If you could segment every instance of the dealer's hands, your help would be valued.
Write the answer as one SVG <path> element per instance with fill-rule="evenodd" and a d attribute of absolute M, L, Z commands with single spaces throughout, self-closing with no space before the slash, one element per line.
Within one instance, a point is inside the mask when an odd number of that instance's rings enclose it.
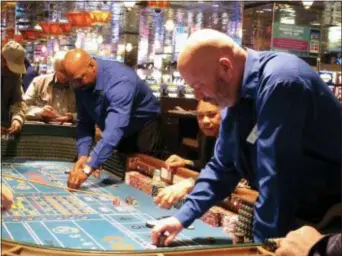
<path fill-rule="evenodd" d="M 186 196 L 192 189 L 194 185 L 194 181 L 191 179 L 187 179 L 182 181 L 171 186 L 169 186 L 160 191 L 156 197 L 154 199 L 155 204 L 159 207 L 162 208 L 170 209 L 173 205 Z"/>
<path fill-rule="evenodd" d="M 160 246 L 160 243 L 159 243 L 161 235 L 162 235 L 167 232 L 168 236 L 165 240 L 163 245 L 167 246 L 173 241 L 176 236 L 183 228 L 182 224 L 174 217 L 169 217 L 158 221 L 157 225 L 153 228 L 151 236 L 152 238 L 152 243 L 155 245 Z"/>
<path fill-rule="evenodd" d="M 88 176 L 83 170 L 87 162 L 90 159 L 86 156 L 81 156 L 75 164 L 70 173 L 69 176 L 67 185 L 70 190 L 74 189 L 78 189 L 88 178 L 92 173 L 96 178 L 100 178 L 100 169 L 96 169 L 92 168 L 90 173 Z"/>
<path fill-rule="evenodd" d="M 179 167 L 183 167 L 187 165 L 193 165 L 193 162 L 189 160 L 183 158 L 177 155 L 172 155 L 165 161 L 166 165 L 167 163 L 168 169 L 174 169 Z"/>
<path fill-rule="evenodd" d="M 275 252 L 277 256 L 307 256 L 312 246 L 318 242 L 323 236 L 317 230 L 309 226 L 305 226 L 299 229 L 288 233 L 286 237 L 280 241 L 279 247 Z"/>
<path fill-rule="evenodd" d="M 1 211 L 6 211 L 10 209 L 13 203 L 13 194 L 10 188 L 3 184 L 1 184 Z"/>

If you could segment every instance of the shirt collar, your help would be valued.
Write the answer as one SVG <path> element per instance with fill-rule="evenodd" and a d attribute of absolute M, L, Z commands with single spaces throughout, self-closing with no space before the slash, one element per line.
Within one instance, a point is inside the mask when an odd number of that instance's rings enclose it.
<path fill-rule="evenodd" d="M 240 92 L 240 98 L 247 98 L 256 99 L 259 82 L 260 59 L 260 54 L 256 51 L 251 49 L 247 49 L 247 57 L 244 71 L 243 80 Z"/>
<path fill-rule="evenodd" d="M 69 89 L 70 87 L 68 83 L 68 87 L 66 84 L 59 83 L 57 80 L 57 77 L 55 72 L 54 74 L 53 72 L 52 77 L 53 75 L 52 79 L 48 85 L 56 88 L 67 89 L 67 88 Z"/>
<path fill-rule="evenodd" d="M 97 63 L 97 68 L 96 83 L 94 87 L 94 92 L 97 91 L 103 91 L 104 89 L 104 84 L 103 80 L 104 76 L 104 64 L 102 60 L 95 58 L 94 58 Z"/>

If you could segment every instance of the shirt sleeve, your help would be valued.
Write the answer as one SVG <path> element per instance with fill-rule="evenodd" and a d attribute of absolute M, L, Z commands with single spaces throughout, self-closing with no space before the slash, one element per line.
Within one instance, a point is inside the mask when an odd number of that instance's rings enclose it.
<path fill-rule="evenodd" d="M 26 105 L 24 101 L 23 100 L 23 90 L 21 80 L 22 82 L 21 75 L 16 85 L 14 92 L 12 106 L 11 104 L 12 121 L 15 120 L 19 121 L 21 124 L 22 125 L 23 125 L 25 121 Z"/>
<path fill-rule="evenodd" d="M 228 116 L 223 119 L 225 119 L 221 126 L 219 137 L 216 143 L 214 151 L 214 155 L 205 167 L 201 172 L 197 180 L 194 188 L 185 201 L 185 202 L 181 209 L 177 212 L 175 216 L 182 224 L 185 227 L 189 226 L 193 221 L 201 216 L 212 206 L 217 202 L 222 200 L 233 191 L 241 177 L 237 171 L 234 164 L 234 158 L 236 147 L 235 130 L 232 116 L 228 112 Z"/>
<path fill-rule="evenodd" d="M 27 108 L 26 119 L 31 120 L 35 120 L 40 119 L 40 115 L 43 109 L 43 107 L 38 107 L 36 104 L 37 97 L 38 95 L 37 86 L 37 81 L 35 78 L 30 84 L 27 89 L 27 90 L 24 95 L 24 100 L 27 106 Z"/>
<path fill-rule="evenodd" d="M 131 113 L 134 97 L 135 90 L 132 84 L 129 80 L 122 80 L 111 86 L 110 85 L 110 89 L 105 93 L 108 98 L 109 104 L 107 111 L 107 116 L 105 120 L 105 128 L 102 133 L 102 138 L 98 142 L 93 151 L 91 155 L 91 159 L 88 163 L 89 166 L 93 168 L 97 168 L 101 166 L 105 161 L 112 153 L 113 149 L 117 146 L 124 134 L 125 130 L 128 126 L 130 121 Z"/>
<path fill-rule="evenodd" d="M 84 105 L 82 98 L 82 92 L 78 91 L 75 92 L 76 100 L 77 117 L 76 130 L 76 145 L 78 153 L 78 157 L 83 156 L 88 156 L 94 139 L 95 131 L 95 123 L 89 115 Z"/>
<path fill-rule="evenodd" d="M 289 229 L 295 228 L 295 213 L 298 207 L 298 201 L 299 189 L 301 177 L 298 168 L 300 165 L 302 148 L 301 145 L 303 128 L 308 104 L 306 96 L 304 83 L 299 82 L 285 82 L 281 81 L 269 86 L 267 84 L 260 94 L 257 104 L 257 139 L 256 143 L 257 149 L 257 163 L 256 179 L 258 183 L 259 191 L 259 195 L 254 208 L 254 226 L 253 233 L 255 242 L 262 242 L 266 238 L 285 236 Z"/>

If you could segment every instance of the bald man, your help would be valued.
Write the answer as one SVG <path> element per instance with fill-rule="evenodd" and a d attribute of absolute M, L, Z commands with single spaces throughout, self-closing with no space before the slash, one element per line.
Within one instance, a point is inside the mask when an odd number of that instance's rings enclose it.
<path fill-rule="evenodd" d="M 133 153 L 137 152 L 154 155 L 162 151 L 160 120 L 160 108 L 159 103 L 145 83 L 138 77 L 134 71 L 121 63 L 91 58 L 88 53 L 80 49 L 75 49 L 68 52 L 64 59 L 63 66 L 71 85 L 75 89 L 77 114 L 76 139 L 78 154 L 78 160 L 69 176 L 68 183 L 68 188 L 77 189 L 92 173 L 100 169 L 105 160 L 112 154 L 113 148 L 125 153 Z M 102 137 L 90 154 L 95 132 L 95 124 L 102 130 Z"/>
<path fill-rule="evenodd" d="M 298 219 L 314 222 L 320 220 L 329 207 L 341 201 L 341 127 L 340 104 L 328 87 L 308 64 L 290 53 L 260 52 L 239 47 L 227 35 L 211 30 L 200 30 L 191 35 L 178 59 L 178 68 L 183 78 L 194 90 L 197 99 L 215 100 L 223 108 L 221 126 L 213 157 L 201 172 L 191 193 L 180 210 L 172 217 L 160 221 L 152 231 L 152 242 L 157 245 L 160 235 L 166 231 L 170 234 L 164 243 L 168 245 L 180 231 L 202 215 L 212 206 L 229 195 L 242 177 L 246 178 L 252 186 L 260 192 L 254 207 L 253 237 L 255 242 L 260 242 L 267 238 L 285 236 L 288 231 L 296 228 Z"/>

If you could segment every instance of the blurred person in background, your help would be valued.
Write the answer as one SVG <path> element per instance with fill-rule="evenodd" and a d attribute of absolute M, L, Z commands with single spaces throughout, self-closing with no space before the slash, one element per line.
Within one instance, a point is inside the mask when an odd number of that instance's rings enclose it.
<path fill-rule="evenodd" d="M 23 76 L 23 89 L 25 93 L 28 88 L 28 87 L 34 78 L 39 75 L 39 74 L 35 68 L 35 67 L 31 65 L 31 64 L 26 57 L 25 60 L 26 73 Z"/>
<path fill-rule="evenodd" d="M 24 65 L 25 55 L 25 51 L 23 47 L 18 43 L 14 41 L 10 41 L 2 48 L 1 57 L 1 133 L 14 134 L 20 132 L 25 120 L 25 114 L 26 108 L 23 99 L 22 80 L 21 75 L 26 72 L 25 63 Z"/>
<path fill-rule="evenodd" d="M 75 97 L 74 93 L 68 82 L 64 73 L 62 63 L 66 52 L 56 52 L 53 62 L 54 73 L 40 76 L 34 78 L 24 95 L 24 100 L 28 107 L 26 118 L 28 120 L 43 121 L 47 123 L 52 122 L 74 122 L 76 114 Z"/>

